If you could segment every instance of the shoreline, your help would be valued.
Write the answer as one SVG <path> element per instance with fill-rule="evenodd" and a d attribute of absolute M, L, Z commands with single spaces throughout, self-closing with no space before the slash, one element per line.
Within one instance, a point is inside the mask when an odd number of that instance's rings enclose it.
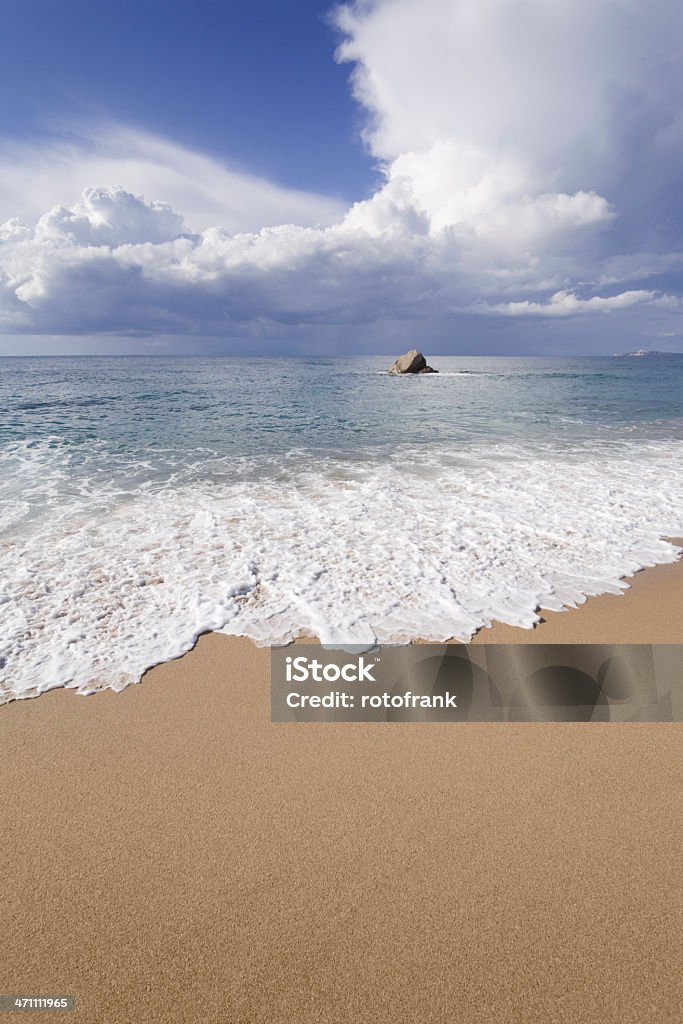
<path fill-rule="evenodd" d="M 633 576 L 621 578 L 630 585 L 618 594 L 609 593 L 588 597 L 582 605 L 560 611 L 538 610 L 542 620 L 531 630 L 495 621 L 490 628 L 481 628 L 469 642 L 474 645 L 489 644 L 628 644 L 683 644 L 683 538 L 665 538 L 682 551 L 676 562 L 659 564 L 639 570 Z M 180 656 L 147 669 L 136 686 L 160 677 L 169 665 L 182 665 L 190 676 L 202 669 L 203 650 L 209 643 L 227 659 L 237 656 L 243 659 L 245 651 L 269 653 L 270 646 L 258 646 L 250 637 L 227 635 L 214 630 L 199 635 L 192 649 Z M 318 637 L 300 634 L 292 644 L 316 644 L 320 642 Z M 435 642 L 417 638 L 410 642 L 419 644 Z M 450 639 L 446 643 L 461 644 L 457 639 Z"/>
<path fill-rule="evenodd" d="M 630 585 L 619 594 L 607 593 L 589 597 L 580 606 L 559 611 L 538 610 L 542 620 L 530 631 L 495 622 L 490 629 L 481 629 L 471 642 L 478 643 L 683 643 L 683 537 L 667 537 L 669 542 L 681 550 L 676 562 L 659 564 L 641 569 L 633 575 L 621 578 Z"/>
<path fill-rule="evenodd" d="M 618 593 L 607 593 L 587 597 L 583 604 L 558 611 L 536 608 L 541 620 L 531 629 L 509 625 L 499 621 L 478 630 L 467 644 L 548 644 L 645 643 L 654 644 L 683 643 L 683 614 L 676 614 L 676 608 L 683 610 L 683 538 L 670 536 L 662 538 L 680 550 L 676 561 L 658 564 L 640 569 L 633 575 L 620 578 L 629 585 Z M 147 682 L 167 665 L 182 662 L 191 676 L 202 664 L 194 665 L 206 637 L 214 637 L 224 648 L 225 657 L 230 658 L 233 645 L 248 644 L 256 650 L 270 650 L 271 645 L 260 646 L 248 636 L 227 634 L 217 631 L 208 630 L 200 633 L 191 648 L 178 656 L 152 665 L 143 672 L 139 680 L 127 684 L 123 690 L 113 690 L 106 686 L 96 687 L 82 696 L 93 696 L 105 692 L 120 692 Z M 0 704 L 0 710 L 19 701 L 33 701 L 55 692 L 68 690 L 78 692 L 77 687 L 59 685 L 41 692 L 13 698 Z M 302 633 L 292 643 L 320 643 L 319 637 Z M 463 642 L 453 638 L 446 641 L 430 641 L 417 637 L 410 644 L 440 643 L 459 644 Z"/>

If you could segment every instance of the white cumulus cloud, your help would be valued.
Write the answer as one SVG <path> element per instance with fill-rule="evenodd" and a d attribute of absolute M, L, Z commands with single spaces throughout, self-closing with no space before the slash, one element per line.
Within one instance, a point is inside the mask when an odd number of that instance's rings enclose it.
<path fill-rule="evenodd" d="M 64 241 L 83 246 L 102 246 L 117 247 L 122 245 L 149 242 L 155 244 L 176 239 L 183 231 L 183 217 L 175 212 L 168 203 L 156 201 L 146 203 L 142 197 L 127 192 L 120 186 L 105 188 L 88 187 L 83 192 L 81 201 L 71 208 L 56 206 L 38 220 L 33 237 L 39 242 L 57 242 Z"/>
<path fill-rule="evenodd" d="M 547 302 L 522 301 L 481 308 L 473 307 L 473 311 L 490 312 L 498 312 L 512 316 L 558 316 L 562 317 L 599 312 L 606 313 L 640 304 L 670 299 L 669 295 L 660 297 L 655 292 L 644 290 L 631 290 L 611 296 L 593 296 L 587 299 L 581 298 L 571 291 L 561 291 L 554 293 Z"/>
<path fill-rule="evenodd" d="M 41 148 L 0 145 L 0 171 L 7 185 L 0 206 L 7 220 L 0 228 L 0 322 L 6 332 L 194 334 L 294 332 L 306 325 L 363 325 L 368 336 L 385 321 L 447 322 L 476 314 L 506 321 L 562 320 L 638 316 L 641 328 L 651 316 L 653 333 L 675 337 L 672 319 L 680 315 L 680 245 L 675 246 L 683 130 L 679 112 L 683 91 L 682 62 L 672 55 L 670 40 L 683 25 L 683 9 L 669 0 L 653 0 L 646 10 L 634 0 L 614 0 L 610 3 L 486 0 L 358 0 L 335 14 L 342 36 L 337 59 L 352 63 L 352 88 L 367 117 L 365 139 L 384 176 L 375 194 L 346 209 L 333 199 L 281 188 L 149 134 L 112 124 Z"/>

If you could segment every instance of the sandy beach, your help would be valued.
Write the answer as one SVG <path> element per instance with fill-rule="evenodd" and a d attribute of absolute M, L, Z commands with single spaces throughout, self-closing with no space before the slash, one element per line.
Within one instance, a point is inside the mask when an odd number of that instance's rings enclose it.
<path fill-rule="evenodd" d="M 1 992 L 75 995 L 78 1009 L 64 1018 L 77 1023 L 368 1024 L 405 1022 L 659 1024 L 680 1020 L 681 932 L 679 873 L 681 724 L 278 725 L 270 722 L 269 652 L 245 640 L 209 634 L 189 655 L 150 671 L 139 686 L 86 698 L 60 690 L 0 710 L 0 760 L 4 811 Z M 683 643 L 683 563 L 639 572 L 625 595 L 594 598 L 578 609 L 547 616 L 534 632 L 496 626 L 474 642 Z"/>
<path fill-rule="evenodd" d="M 305 0 L 285 2 L 5 0 L 0 138 L 0 1023 L 71 1024 L 683 1024 L 683 163 L 683 4 L 531 0 Z"/>

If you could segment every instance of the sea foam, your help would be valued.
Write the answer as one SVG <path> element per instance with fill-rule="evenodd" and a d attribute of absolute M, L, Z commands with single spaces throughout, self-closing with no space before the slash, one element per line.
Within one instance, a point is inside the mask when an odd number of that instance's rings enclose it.
<path fill-rule="evenodd" d="M 240 461 L 199 452 L 175 466 L 172 455 L 139 456 L 119 465 L 117 453 L 96 447 L 74 467 L 72 449 L 47 441 L 6 448 L 0 510 L 6 526 L 1 540 L 0 621 L 0 703 L 66 685 L 86 694 L 107 687 L 117 690 L 139 680 L 146 668 L 185 653 L 207 629 L 251 637 L 259 644 L 283 644 L 303 632 L 330 644 L 404 643 L 418 637 L 437 642 L 452 637 L 465 641 L 495 620 L 530 629 L 538 620 L 538 607 L 557 610 L 583 602 L 588 595 L 624 590 L 623 577 L 644 566 L 676 560 L 677 550 L 662 537 L 683 533 L 683 447 L 679 441 L 653 441 L 568 449 L 504 445 L 462 450 L 452 447 L 358 454 L 353 458 L 296 455 Z"/>

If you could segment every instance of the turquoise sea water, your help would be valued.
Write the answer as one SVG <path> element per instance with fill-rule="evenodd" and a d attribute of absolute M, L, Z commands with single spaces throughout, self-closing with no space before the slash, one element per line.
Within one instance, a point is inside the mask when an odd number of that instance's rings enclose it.
<path fill-rule="evenodd" d="M 393 379 L 383 373 L 389 361 L 385 356 L 362 359 L 130 358 L 19 358 L 2 360 L 0 443 L 55 437 L 72 444 L 105 441 L 113 450 L 212 447 L 217 453 L 244 456 L 281 453 L 293 450 L 351 452 L 406 444 L 476 444 L 482 441 L 531 440 L 545 436 L 568 442 L 626 435 L 681 437 L 683 430 L 683 357 L 567 359 L 437 357 L 440 376 Z"/>
<path fill-rule="evenodd" d="M 133 682 L 148 665 L 183 652 L 205 628 L 248 634 L 260 642 L 284 642 L 303 629 L 331 642 L 401 642 L 417 636 L 466 638 L 495 618 L 531 627 L 539 605 L 558 608 L 603 590 L 620 589 L 620 577 L 642 565 L 673 559 L 675 551 L 660 537 L 683 532 L 683 357 L 570 359 L 432 357 L 440 375 L 396 378 L 383 373 L 391 359 L 104 358 L 0 359 L 0 667 L 4 697 L 31 695 L 58 684 L 87 689 Z"/>

